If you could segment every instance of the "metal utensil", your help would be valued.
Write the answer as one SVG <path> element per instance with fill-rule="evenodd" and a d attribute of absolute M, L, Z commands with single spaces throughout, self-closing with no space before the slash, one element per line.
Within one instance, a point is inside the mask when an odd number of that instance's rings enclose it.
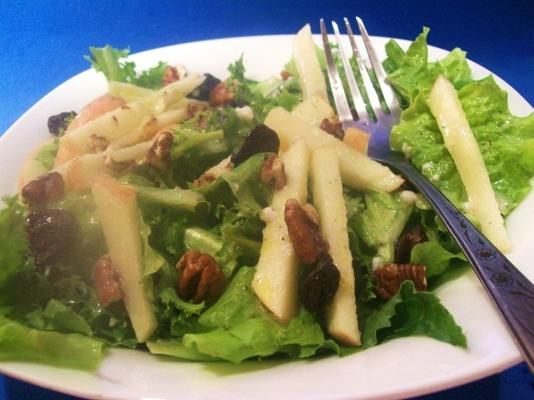
<path fill-rule="evenodd" d="M 367 58 L 363 58 L 356 42 L 348 18 L 344 21 L 358 73 L 361 79 L 375 118 L 368 112 L 349 61 L 344 52 L 338 25 L 332 21 L 339 56 L 342 62 L 357 117 L 353 116 L 336 66 L 324 20 L 319 21 L 323 40 L 330 86 L 338 115 L 344 129 L 355 127 L 371 133 L 368 156 L 398 171 L 425 196 L 440 217 L 467 257 L 488 294 L 493 301 L 507 325 L 532 372 L 534 372 L 534 285 L 448 200 L 401 154 L 391 151 L 389 145 L 389 136 L 393 125 L 399 122 L 400 114 L 400 107 L 393 90 L 386 80 L 386 75 L 373 47 L 365 26 L 360 18 L 355 18 L 366 49 Z M 375 75 L 377 86 L 373 86 L 371 74 Z M 386 110 L 381 106 L 380 95 L 387 106 Z"/>

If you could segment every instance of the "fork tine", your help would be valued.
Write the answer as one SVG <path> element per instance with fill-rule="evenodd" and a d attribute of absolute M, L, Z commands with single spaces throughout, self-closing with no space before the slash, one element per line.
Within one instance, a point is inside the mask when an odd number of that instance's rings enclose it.
<path fill-rule="evenodd" d="M 377 56 L 365 26 L 361 18 L 356 17 L 356 19 L 360 32 L 366 48 L 367 54 L 371 62 L 373 70 L 375 74 L 379 84 L 383 97 L 391 112 L 398 111 L 399 109 L 399 104 L 393 90 L 386 80 L 386 74 Z"/>
<path fill-rule="evenodd" d="M 326 61 L 327 63 L 327 69 L 330 85 L 338 116 L 343 125 L 353 120 L 349 105 L 338 73 L 329 43 L 328 36 L 324 19 L 320 19 L 320 27 L 323 43 Z"/>
<path fill-rule="evenodd" d="M 334 30 L 336 40 L 338 47 L 339 53 L 345 72 L 347 78 L 348 84 L 356 111 L 360 120 L 368 120 L 369 117 L 366 108 L 365 102 L 364 102 L 357 85 L 352 69 L 348 60 L 344 53 L 343 46 L 340 35 L 339 28 L 336 22 L 332 20 L 332 26 Z"/>
<path fill-rule="evenodd" d="M 380 101 L 375 91 L 368 72 L 371 67 L 366 64 L 362 58 L 355 39 L 349 20 L 346 18 L 344 18 L 346 28 L 349 39 L 360 75 L 363 81 L 365 90 L 366 90 L 371 106 L 375 112 L 381 110 L 381 106 Z"/>

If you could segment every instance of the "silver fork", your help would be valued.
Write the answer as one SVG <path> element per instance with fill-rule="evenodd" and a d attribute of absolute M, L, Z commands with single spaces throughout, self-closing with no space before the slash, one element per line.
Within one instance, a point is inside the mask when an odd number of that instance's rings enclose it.
<path fill-rule="evenodd" d="M 401 108 L 393 90 L 386 80 L 386 75 L 373 47 L 371 40 L 361 19 L 355 17 L 363 40 L 368 58 L 363 58 L 359 50 L 348 19 L 343 19 L 355 61 L 371 106 L 376 118 L 376 123 L 368 113 L 348 59 L 344 52 L 338 25 L 332 22 L 339 53 L 347 79 L 357 118 L 354 119 L 339 75 L 331 49 L 325 22 L 321 18 L 320 25 L 326 59 L 329 82 L 336 108 L 344 130 L 350 127 L 356 127 L 371 133 L 368 156 L 398 171 L 426 197 L 458 243 L 467 257 L 491 299 L 502 316 L 532 372 L 534 372 L 534 285 L 494 246 L 478 231 L 476 227 L 423 176 L 412 165 L 403 155 L 389 150 L 389 136 L 393 125 L 399 122 Z M 373 71 L 379 84 L 379 89 L 389 110 L 382 109 L 378 93 L 372 83 L 369 71 Z"/>

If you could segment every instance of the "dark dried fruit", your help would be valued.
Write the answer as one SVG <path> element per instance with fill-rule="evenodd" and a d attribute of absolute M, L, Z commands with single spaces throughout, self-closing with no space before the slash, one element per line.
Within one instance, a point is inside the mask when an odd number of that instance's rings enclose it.
<path fill-rule="evenodd" d="M 186 97 L 193 99 L 204 101 L 209 101 L 211 94 L 213 90 L 221 81 L 221 80 L 208 73 L 205 74 L 205 79 L 202 84 Z"/>
<path fill-rule="evenodd" d="M 146 160 L 147 164 L 151 165 L 159 169 L 165 169 L 169 165 L 170 161 L 170 150 L 174 139 L 174 135 L 170 132 L 161 132 L 155 139 L 152 145 L 149 149 L 146 154 Z"/>
<path fill-rule="evenodd" d="M 411 252 L 414 246 L 420 243 L 422 243 L 428 240 L 421 226 L 417 225 L 411 229 L 399 238 L 396 245 L 395 252 L 395 261 L 400 264 L 410 263 Z"/>
<path fill-rule="evenodd" d="M 427 286 L 426 273 L 426 266 L 417 264 L 386 264 L 375 271 L 376 284 L 375 291 L 379 297 L 386 300 L 389 299 L 395 295 L 404 281 L 409 280 L 413 281 L 414 284 L 417 291 L 425 291 Z"/>
<path fill-rule="evenodd" d="M 92 276 L 95 286 L 98 302 L 105 307 L 112 303 L 122 300 L 123 296 L 123 293 L 120 287 L 120 280 L 119 276 L 113 267 L 111 259 L 108 255 L 104 255 L 97 260 Z"/>
<path fill-rule="evenodd" d="M 265 160 L 260 173 L 260 178 L 263 183 L 268 184 L 272 184 L 276 190 L 280 190 L 286 186 L 287 180 L 285 172 L 284 164 L 278 156 L 277 154 L 270 154 Z"/>
<path fill-rule="evenodd" d="M 219 298 L 223 291 L 226 284 L 226 279 L 214 258 L 208 254 L 204 254 L 194 250 L 189 250 L 183 256 L 177 264 L 177 268 L 180 273 L 178 280 L 178 293 L 181 298 L 185 300 L 191 300 L 195 303 L 200 303 L 204 301 L 208 304 L 211 304 Z"/>
<path fill-rule="evenodd" d="M 21 191 L 22 198 L 31 208 L 37 208 L 45 206 L 49 203 L 60 200 L 64 195 L 64 183 L 62 175 L 57 172 L 51 172 L 35 179 L 26 184 Z"/>
<path fill-rule="evenodd" d="M 77 114 L 74 110 L 69 112 L 63 112 L 59 114 L 50 116 L 47 122 L 49 133 L 55 136 L 59 136 L 63 135 L 68 126 L 72 120 L 76 117 Z"/>
<path fill-rule="evenodd" d="M 41 266 L 57 262 L 68 256 L 77 235 L 78 227 L 76 221 L 71 214 L 63 210 L 53 209 L 42 209 L 31 212 L 26 219 L 26 230 L 28 237 L 30 250 L 36 265 Z"/>
<path fill-rule="evenodd" d="M 284 212 L 284 216 L 290 239 L 296 254 L 305 264 L 314 264 L 318 259 L 321 254 L 328 252 L 328 244 L 321 236 L 318 225 L 313 221 L 295 199 L 289 199 L 286 203 Z"/>
<path fill-rule="evenodd" d="M 326 118 L 321 122 L 320 129 L 321 129 L 326 132 L 335 137 L 342 140 L 344 136 L 344 133 L 343 128 L 341 123 L 337 117 L 332 117 L 330 118 Z"/>
<path fill-rule="evenodd" d="M 317 261 L 305 275 L 301 281 L 299 287 L 299 296 L 300 300 L 306 309 L 312 312 L 319 311 L 331 303 L 339 286 L 340 278 L 340 274 L 338 269 L 335 265 L 332 258 L 327 252 L 323 252 L 319 256 Z"/>
<path fill-rule="evenodd" d="M 280 144 L 279 138 L 276 132 L 263 124 L 256 126 L 245 139 L 241 147 L 236 153 L 232 155 L 232 163 L 237 166 L 255 154 L 271 152 L 272 153 L 278 153 Z"/>

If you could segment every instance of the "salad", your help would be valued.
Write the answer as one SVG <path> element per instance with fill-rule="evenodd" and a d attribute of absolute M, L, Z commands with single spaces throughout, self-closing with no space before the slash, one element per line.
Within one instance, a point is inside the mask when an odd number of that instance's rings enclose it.
<path fill-rule="evenodd" d="M 0 230 L 5 240 L 0 246 L 0 359 L 29 361 L 89 370 L 97 368 L 109 347 L 127 347 L 188 360 L 227 360 L 233 362 L 279 354 L 299 359 L 324 354 L 348 354 L 402 336 L 423 335 L 466 348 L 466 336 L 432 291 L 470 266 L 427 202 L 393 172 L 365 157 L 366 133 L 343 134 L 328 99 L 322 50 L 314 48 L 306 29 L 297 36 L 294 54 L 279 76 L 258 82 L 248 77 L 242 57 L 228 67 L 229 77 L 223 80 L 162 63 L 140 74 L 127 58 L 128 51 L 110 48 L 91 48 L 90 62 L 109 82 L 109 92 L 76 113 L 68 110 L 47 120 L 52 137 L 28 158 L 20 173 L 19 194 L 4 199 L 5 206 L 0 212 Z M 443 75 L 453 84 L 480 149 L 502 216 L 508 215 L 528 193 L 534 168 L 534 116 L 520 118 L 510 115 L 505 94 L 490 77 L 473 81 L 464 53 L 457 49 L 438 62 L 427 61 L 426 28 L 405 52 L 394 40 L 387 43 L 384 66 L 405 110 L 391 133 L 391 147 L 404 154 L 444 193 L 476 223 L 465 187 L 426 100 L 438 76 Z M 310 66 L 317 65 L 320 73 L 307 82 Z M 324 95 L 313 90 L 323 79 Z"/>

